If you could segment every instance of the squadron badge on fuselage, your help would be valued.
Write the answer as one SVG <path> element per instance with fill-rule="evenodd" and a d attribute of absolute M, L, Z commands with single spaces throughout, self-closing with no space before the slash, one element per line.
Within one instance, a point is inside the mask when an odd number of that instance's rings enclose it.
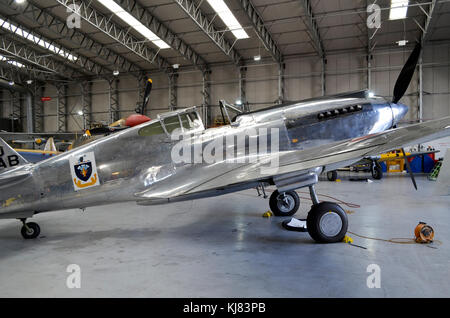
<path fill-rule="evenodd" d="M 71 157 L 70 160 L 70 164 L 72 177 L 75 191 L 91 187 L 100 185 L 100 183 L 98 175 L 95 161 L 95 157 L 93 152 L 88 152 L 88 153 Z"/>

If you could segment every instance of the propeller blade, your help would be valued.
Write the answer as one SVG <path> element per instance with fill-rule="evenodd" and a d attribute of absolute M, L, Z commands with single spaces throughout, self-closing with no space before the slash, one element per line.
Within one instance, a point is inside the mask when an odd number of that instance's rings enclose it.
<path fill-rule="evenodd" d="M 416 190 L 418 189 L 417 186 L 414 176 L 414 175 L 411 169 L 410 164 L 406 155 L 406 154 L 403 147 L 401 150 L 402 150 L 403 155 L 405 162 L 407 166 L 408 171 L 413 184 Z"/>
<path fill-rule="evenodd" d="M 146 84 L 144 96 L 143 103 L 142 107 L 140 111 L 141 114 L 144 114 L 149 100 L 150 94 L 152 87 L 152 81 L 149 77 Z"/>
<path fill-rule="evenodd" d="M 410 83 L 420 56 L 421 50 L 421 44 L 417 43 L 415 47 L 404 66 L 399 75 L 395 84 L 393 94 L 393 103 L 397 103 L 403 96 L 407 89 Z"/>

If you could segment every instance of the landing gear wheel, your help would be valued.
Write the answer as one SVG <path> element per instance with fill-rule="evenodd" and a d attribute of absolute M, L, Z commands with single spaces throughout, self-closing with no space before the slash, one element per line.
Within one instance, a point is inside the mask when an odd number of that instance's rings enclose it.
<path fill-rule="evenodd" d="M 372 175 L 373 179 L 379 180 L 382 179 L 383 175 L 383 173 L 381 165 L 379 163 L 375 163 L 372 167 Z"/>
<path fill-rule="evenodd" d="M 310 235 L 316 242 L 323 243 L 330 243 L 341 242 L 345 236 L 348 226 L 348 220 L 345 211 L 337 204 L 329 202 L 322 202 L 313 206 L 307 216 L 307 229 Z"/>
<path fill-rule="evenodd" d="M 289 191 L 281 193 L 277 190 L 271 194 L 269 201 L 269 205 L 271 210 L 275 216 L 290 216 L 294 215 L 297 211 L 299 207 L 300 203 L 300 199 L 298 195 L 295 191 Z"/>
<path fill-rule="evenodd" d="M 333 171 L 328 171 L 327 173 L 327 177 L 328 181 L 336 181 L 337 179 L 337 171 L 335 170 Z"/>
<path fill-rule="evenodd" d="M 38 237 L 40 233 L 40 228 L 38 224 L 33 222 L 25 223 L 21 230 L 21 233 L 24 239 L 33 239 Z"/>

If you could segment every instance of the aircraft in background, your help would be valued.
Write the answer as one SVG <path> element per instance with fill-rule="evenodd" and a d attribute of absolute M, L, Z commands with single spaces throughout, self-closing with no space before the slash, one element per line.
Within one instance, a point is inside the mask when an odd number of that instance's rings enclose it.
<path fill-rule="evenodd" d="M 29 162 L 34 163 L 44 160 L 61 153 L 56 148 L 53 137 L 49 137 L 46 143 L 43 150 L 27 149 L 20 148 L 20 149 L 15 148 L 14 150 L 25 159 Z"/>
<path fill-rule="evenodd" d="M 365 91 L 334 95 L 283 104 L 256 111 L 240 114 L 226 126 L 206 129 L 195 107 L 165 113 L 152 120 L 103 138 L 35 164 L 29 163 L 0 139 L 0 187 L 0 218 L 16 218 L 23 222 L 21 233 L 25 239 L 36 238 L 41 230 L 36 222 L 27 222 L 27 218 L 45 212 L 131 201 L 141 205 L 160 204 L 215 196 L 251 188 L 273 185 L 278 189 L 270 196 L 269 205 L 276 216 L 291 216 L 298 210 L 300 202 L 296 189 L 308 186 L 313 204 L 306 220 L 307 230 L 313 239 L 319 242 L 340 242 L 346 234 L 348 222 L 346 213 L 338 204 L 318 201 L 315 189 L 319 174 L 350 165 L 362 159 L 405 146 L 420 143 L 450 135 L 450 117 L 393 129 L 407 112 L 409 107 L 399 103 L 411 80 L 422 48 L 417 44 L 395 83 L 392 102 L 377 96 L 372 97 Z M 225 140 L 243 140 L 241 145 L 223 148 L 226 155 L 221 158 L 218 150 Z M 265 140 L 270 146 L 270 152 L 252 152 L 252 145 L 261 145 Z M 188 160 L 174 161 L 174 154 L 179 154 L 180 143 L 187 145 L 182 152 Z M 213 147 L 218 158 L 210 164 L 205 157 Z M 174 139 L 174 131 L 182 134 L 182 142 Z M 203 158 L 195 158 L 198 151 Z M 268 134 L 268 130 L 279 133 Z"/>

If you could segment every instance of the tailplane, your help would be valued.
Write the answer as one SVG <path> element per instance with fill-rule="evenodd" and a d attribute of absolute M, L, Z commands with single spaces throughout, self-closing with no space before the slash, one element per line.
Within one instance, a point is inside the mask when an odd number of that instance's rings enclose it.
<path fill-rule="evenodd" d="M 7 169 L 27 164 L 28 162 L 20 155 L 5 142 L 4 140 L 0 138 L 0 173 L 4 172 Z"/>

